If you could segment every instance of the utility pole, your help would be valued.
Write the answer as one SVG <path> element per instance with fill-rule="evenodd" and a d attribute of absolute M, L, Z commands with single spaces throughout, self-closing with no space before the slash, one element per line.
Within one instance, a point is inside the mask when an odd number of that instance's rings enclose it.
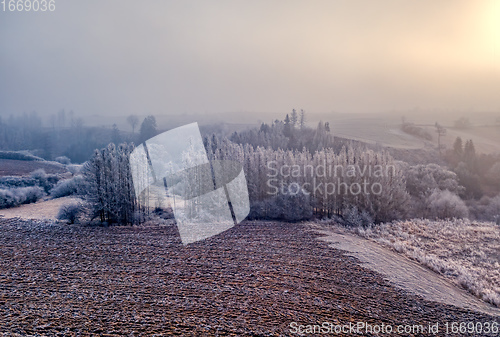
<path fill-rule="evenodd" d="M 441 150 L 444 146 L 445 145 L 441 145 L 441 137 L 446 135 L 446 129 L 436 122 L 435 124 L 436 130 L 436 131 L 438 134 L 438 149 L 440 156 L 441 154 Z"/>

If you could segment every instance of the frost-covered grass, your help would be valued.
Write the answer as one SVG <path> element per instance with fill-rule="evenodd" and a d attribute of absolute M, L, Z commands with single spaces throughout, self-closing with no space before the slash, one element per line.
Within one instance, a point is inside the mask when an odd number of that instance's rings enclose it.
<path fill-rule="evenodd" d="M 500 307 L 500 226 L 490 222 L 478 222 L 465 219 L 438 221 L 419 219 L 405 221 L 396 221 L 367 229 L 359 228 L 353 229 L 357 234 L 377 242 L 418 261 L 429 268 L 445 276 L 485 301 Z"/>

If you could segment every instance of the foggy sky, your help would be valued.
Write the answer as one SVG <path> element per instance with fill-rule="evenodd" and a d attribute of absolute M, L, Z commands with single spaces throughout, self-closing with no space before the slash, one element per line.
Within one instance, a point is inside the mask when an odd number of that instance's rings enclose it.
<path fill-rule="evenodd" d="M 41 113 L 53 113 L 63 108 L 80 114 L 127 115 L 131 113 L 164 115 L 181 113 L 252 112 L 279 112 L 301 107 L 310 112 L 363 112 L 405 109 L 413 107 L 500 110 L 500 0 L 464 1 L 336 0 L 266 1 L 137 1 L 57 0 L 55 13 L 20 13 L 0 12 L 0 115 L 36 110 Z"/>

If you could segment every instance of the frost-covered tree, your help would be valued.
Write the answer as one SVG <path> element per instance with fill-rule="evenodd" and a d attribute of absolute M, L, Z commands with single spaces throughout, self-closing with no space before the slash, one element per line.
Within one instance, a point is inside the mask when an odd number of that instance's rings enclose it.
<path fill-rule="evenodd" d="M 141 143 L 157 135 L 158 131 L 157 130 L 157 125 L 156 120 L 154 116 L 150 115 L 145 118 L 141 125 L 140 129 L 140 133 L 139 142 Z"/>
<path fill-rule="evenodd" d="M 122 140 L 121 141 L 121 136 L 120 131 L 115 123 L 112 127 L 111 138 L 111 142 L 115 144 L 116 145 L 120 144 Z"/>
<path fill-rule="evenodd" d="M 423 215 L 428 218 L 438 218 L 442 219 L 461 218 L 466 218 L 470 215 L 467 207 L 462 199 L 455 194 L 447 190 L 442 191 L 437 189 L 426 199 L 427 208 L 426 206 L 427 213 Z"/>
<path fill-rule="evenodd" d="M 258 147 L 255 148 L 249 144 L 236 144 L 224 138 L 217 141 L 218 147 L 208 158 L 237 160 L 242 163 L 245 171 L 253 215 L 266 218 L 287 217 L 279 209 L 286 209 L 290 218 L 299 218 L 306 214 L 325 216 L 341 215 L 346 206 L 356 206 L 360 212 L 364 212 L 377 222 L 401 218 L 405 218 L 409 200 L 402 168 L 396 164 L 388 153 L 379 153 L 351 147 L 342 149 L 339 154 L 330 148 L 324 148 L 312 154 L 306 149 L 299 151 Z M 380 175 L 350 176 L 345 174 L 338 176 L 305 173 L 304 168 L 308 167 L 313 169 L 320 166 L 338 166 L 342 172 L 347 172 L 349 167 L 357 166 L 368 169 L 394 167 Z M 325 193 L 326 184 L 330 187 L 334 184 L 369 186 L 379 183 L 382 193 L 359 193 L 348 191 Z M 214 143 L 206 140 L 205 147 Z M 313 209 L 311 213 L 304 211 L 309 207 Z M 315 184 L 322 187 L 318 190 L 314 190 Z M 296 210 L 301 216 L 294 216 Z M 301 208 L 296 208 L 298 204 L 302 204 Z"/>
<path fill-rule="evenodd" d="M 460 159 L 463 157 L 464 152 L 462 139 L 459 137 L 457 137 L 454 143 L 454 147 L 453 145 L 455 155 Z"/>
<path fill-rule="evenodd" d="M 301 130 L 303 130 L 306 126 L 306 119 L 305 112 L 302 108 L 300 112 L 300 116 L 299 125 Z"/>
<path fill-rule="evenodd" d="M 404 173 L 406 177 L 407 185 L 407 189 L 410 194 L 415 197 L 420 197 L 427 198 L 435 189 L 444 190 L 448 190 L 453 193 L 458 194 L 462 193 L 464 191 L 464 187 L 459 184 L 459 179 L 456 173 L 436 164 L 429 164 L 427 165 L 422 165 L 410 166 Z"/>
<path fill-rule="evenodd" d="M 139 122 L 139 118 L 136 115 L 132 114 L 127 117 L 127 121 L 128 123 L 132 128 L 133 133 L 135 133 L 135 129 Z"/>
<path fill-rule="evenodd" d="M 297 109 L 292 109 L 292 112 L 290 116 L 290 123 L 292 128 L 296 128 L 298 126 L 299 118 L 298 114 L 296 110 Z"/>
<path fill-rule="evenodd" d="M 480 198 L 483 193 L 480 182 L 479 176 L 473 172 L 468 164 L 464 162 L 460 162 L 454 170 L 456 172 L 459 182 L 465 189 L 463 193 L 462 192 L 463 197 L 468 198 Z"/>
<path fill-rule="evenodd" d="M 468 166 L 471 171 L 475 171 L 476 167 L 476 160 L 477 162 L 475 147 L 472 140 L 467 140 L 464 147 L 464 153 L 463 158 L 464 156 L 464 161 Z"/>
<path fill-rule="evenodd" d="M 437 191 L 447 191 L 456 196 L 461 195 L 465 192 L 465 188 L 460 183 L 459 177 L 456 173 L 436 164 L 429 164 L 427 165 L 420 165 L 410 166 L 406 168 L 404 173 L 406 178 L 406 183 L 407 189 L 412 198 L 411 205 L 411 217 L 425 217 L 428 212 L 428 207 L 429 199 L 433 193 L 435 199 Z"/>
<path fill-rule="evenodd" d="M 495 186 L 500 187 L 500 161 L 498 161 L 487 171 L 486 176 L 487 181 L 492 184 Z"/>
<path fill-rule="evenodd" d="M 135 222 L 134 212 L 139 209 L 136 201 L 130 168 L 129 156 L 133 148 L 133 145 L 122 144 L 117 147 L 112 143 L 108 147 L 100 150 L 95 150 L 94 156 L 84 164 L 82 171 L 85 181 L 80 193 L 89 206 L 91 219 L 99 218 L 101 222 L 126 224 Z"/>

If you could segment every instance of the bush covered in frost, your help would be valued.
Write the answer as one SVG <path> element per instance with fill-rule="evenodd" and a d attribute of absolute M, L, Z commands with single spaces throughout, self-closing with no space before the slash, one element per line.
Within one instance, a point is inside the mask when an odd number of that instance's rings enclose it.
<path fill-rule="evenodd" d="M 72 224 L 76 222 L 82 214 L 84 210 L 83 204 L 79 203 L 76 203 L 72 204 L 62 205 L 59 210 L 57 217 L 57 219 L 62 220 L 66 220 L 70 223 Z"/>
<path fill-rule="evenodd" d="M 342 213 L 342 218 L 345 225 L 352 227 L 370 227 L 374 222 L 370 214 L 365 211 L 359 211 L 355 205 L 350 207 L 345 207 Z"/>
<path fill-rule="evenodd" d="M 56 185 L 60 178 L 59 175 L 55 174 L 47 174 L 44 169 L 37 169 L 30 174 L 31 178 L 34 179 L 36 185 L 44 189 L 45 192 L 47 193 Z"/>
<path fill-rule="evenodd" d="M 0 209 L 12 207 L 17 206 L 23 204 L 32 203 L 37 201 L 42 198 L 45 194 L 41 188 L 36 186 L 30 187 L 25 187 L 9 189 L 0 189 Z"/>
<path fill-rule="evenodd" d="M 433 219 L 434 218 L 442 219 L 463 218 L 467 218 L 469 215 L 469 211 L 464 201 L 459 197 L 455 194 L 447 190 L 442 191 L 437 189 L 426 199 L 427 207 L 427 212 L 426 217 Z"/>
<path fill-rule="evenodd" d="M 60 156 L 55 158 L 55 161 L 60 163 L 61 164 L 67 165 L 71 164 L 71 160 L 68 157 L 64 156 Z"/>
<path fill-rule="evenodd" d="M 54 198 L 58 198 L 71 195 L 74 195 L 78 193 L 79 189 L 81 190 L 84 183 L 84 179 L 83 176 L 76 176 L 72 178 L 64 180 L 60 180 L 56 185 L 50 192 L 50 196 Z"/>

